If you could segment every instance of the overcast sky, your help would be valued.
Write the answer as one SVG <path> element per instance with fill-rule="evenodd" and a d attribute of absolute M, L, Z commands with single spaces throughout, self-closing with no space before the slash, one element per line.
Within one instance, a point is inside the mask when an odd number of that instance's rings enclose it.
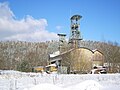
<path fill-rule="evenodd" d="M 69 38 L 70 30 L 70 17 L 75 14 L 78 14 L 82 16 L 82 18 L 80 21 L 80 29 L 82 37 L 86 40 L 103 41 L 115 41 L 119 43 L 120 43 L 120 0 L 58 0 L 9 0 L 0 0 L 0 40 L 11 40 L 32 41 L 36 41 L 34 42 L 53 40 L 58 40 L 57 32 L 58 33 L 65 33 L 67 34 L 67 38 Z"/>

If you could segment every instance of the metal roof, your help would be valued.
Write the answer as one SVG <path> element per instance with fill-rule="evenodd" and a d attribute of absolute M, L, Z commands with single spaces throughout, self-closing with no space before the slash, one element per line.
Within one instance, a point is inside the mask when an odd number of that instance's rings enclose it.
<path fill-rule="evenodd" d="M 83 17 L 80 15 L 73 15 L 71 18 L 71 20 L 78 20 Z"/>

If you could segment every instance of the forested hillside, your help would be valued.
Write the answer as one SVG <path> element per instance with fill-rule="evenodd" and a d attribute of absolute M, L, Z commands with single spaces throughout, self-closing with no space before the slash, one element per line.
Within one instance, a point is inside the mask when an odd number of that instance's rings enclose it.
<path fill-rule="evenodd" d="M 33 42 L 35 43 L 31 42 L 27 42 L 15 41 L 8 41 L 4 42 L 0 42 L 0 69 L 13 69 L 23 71 L 31 71 L 31 68 L 35 66 L 45 65 L 44 66 L 47 64 L 48 56 L 51 53 L 55 52 L 58 48 L 57 45 L 58 47 L 58 42 L 54 41 L 48 42 L 38 42 L 40 43 Z"/>
<path fill-rule="evenodd" d="M 49 54 L 54 52 L 58 50 L 59 43 L 57 42 L 59 41 L 55 41 L 39 42 L 32 42 L 16 41 L 1 41 L 0 44 L 0 69 L 12 69 L 22 71 L 31 71 L 33 66 L 43 66 L 47 65 L 47 62 L 49 58 Z M 86 47 L 92 50 L 97 49 L 104 53 L 105 58 L 105 62 L 109 63 L 113 63 L 114 64 L 113 66 L 117 65 L 116 64 L 120 63 L 120 48 L 117 43 L 108 42 L 108 43 L 92 41 L 81 41 L 80 43 L 80 47 Z M 119 67 L 120 69 L 120 64 Z"/>
<path fill-rule="evenodd" d="M 105 60 L 104 63 L 106 63 L 108 67 L 108 71 L 111 72 L 119 72 L 120 74 L 120 47 L 118 43 L 116 42 L 109 42 L 111 41 L 107 42 L 103 42 L 89 41 L 82 41 L 81 44 L 81 46 L 86 47 L 92 50 L 97 49 L 103 53 L 104 55 Z"/>

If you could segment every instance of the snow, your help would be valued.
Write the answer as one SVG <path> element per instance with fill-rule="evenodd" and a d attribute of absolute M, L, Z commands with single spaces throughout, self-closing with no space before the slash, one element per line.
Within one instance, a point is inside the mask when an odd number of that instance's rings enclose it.
<path fill-rule="evenodd" d="M 72 89 L 77 90 L 100 90 L 101 86 L 99 83 L 93 80 L 87 80 L 74 86 L 71 86 L 73 87 L 69 90 L 74 90 Z"/>
<path fill-rule="evenodd" d="M 0 74 L 0 90 L 120 90 L 120 74 L 80 74 L 82 75 L 74 74 L 55 74 L 37 73 L 26 73 L 15 71 L 10 71 L 12 70 L 6 71 L 2 71 L 1 69 Z"/>
<path fill-rule="evenodd" d="M 52 64 L 45 66 L 48 67 L 52 66 L 56 67 L 56 64 Z"/>
<path fill-rule="evenodd" d="M 29 89 L 23 89 L 26 90 L 100 90 L 101 85 L 98 85 L 100 84 L 92 80 L 88 80 L 86 81 L 85 81 L 76 85 L 72 86 L 73 87 L 64 88 L 51 84 L 40 84 L 33 87 Z"/>
<path fill-rule="evenodd" d="M 50 54 L 51 59 L 52 57 L 56 57 L 56 56 L 60 55 L 60 51 L 57 51 L 52 54 Z"/>
<path fill-rule="evenodd" d="M 29 89 L 23 89 L 26 90 L 63 90 L 65 89 L 58 86 L 51 84 L 39 84 L 41 85 L 37 85 Z"/>

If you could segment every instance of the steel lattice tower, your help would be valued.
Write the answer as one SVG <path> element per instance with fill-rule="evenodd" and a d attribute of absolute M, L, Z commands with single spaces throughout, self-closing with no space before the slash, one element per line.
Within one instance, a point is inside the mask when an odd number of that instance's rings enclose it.
<path fill-rule="evenodd" d="M 75 15 L 70 18 L 71 22 L 71 24 L 70 28 L 71 28 L 70 32 L 69 43 L 71 44 L 71 48 L 77 48 L 79 45 L 79 41 L 82 40 L 80 33 L 80 19 L 83 17 L 79 15 Z"/>

